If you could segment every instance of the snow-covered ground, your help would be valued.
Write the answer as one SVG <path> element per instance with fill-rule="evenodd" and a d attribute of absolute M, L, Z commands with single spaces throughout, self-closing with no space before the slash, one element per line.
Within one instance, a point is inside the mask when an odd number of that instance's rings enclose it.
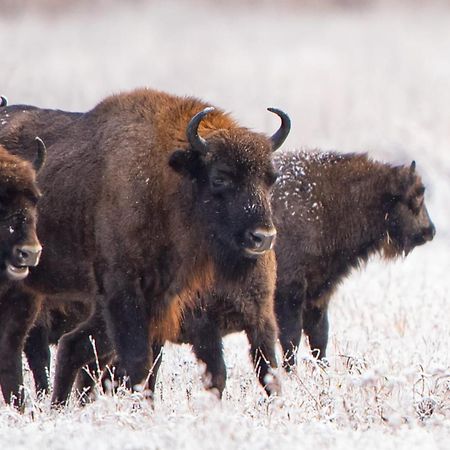
<path fill-rule="evenodd" d="M 0 93 L 8 96 L 11 103 L 26 103 L 72 110 L 87 110 L 109 93 L 145 85 L 176 93 L 197 95 L 229 110 L 245 125 L 271 133 L 279 124 L 264 108 L 277 105 L 290 113 L 294 126 L 285 148 L 302 146 L 367 151 L 375 158 L 406 164 L 414 158 L 427 186 L 427 203 L 438 232 L 433 242 L 415 250 L 407 259 L 387 264 L 376 259 L 342 285 L 331 305 L 330 368 L 319 368 L 303 347 L 297 374 L 282 375 L 284 397 L 268 403 L 255 381 L 247 354 L 248 344 L 242 335 L 229 336 L 225 343 L 229 380 L 222 403 L 202 390 L 199 369 L 188 346 L 167 346 L 153 410 L 136 396 L 121 393 L 115 398 L 103 397 L 83 409 L 73 405 L 60 413 L 50 410 L 48 399 L 36 401 L 28 373 L 27 382 L 31 399 L 23 416 L 0 402 L 0 448 L 63 448 L 129 449 L 152 448 L 304 448 L 357 449 L 449 448 L 450 436 L 450 65 L 450 10 L 433 7 L 417 10 L 392 9 L 351 11 L 325 8 L 318 10 L 295 9 L 294 2 L 282 2 L 283 6 L 257 6 L 255 1 L 244 6 L 217 7 L 218 2 L 184 2 L 180 0 L 95 8 L 87 6 L 68 15 L 25 13 L 6 17 L 0 10 Z"/>

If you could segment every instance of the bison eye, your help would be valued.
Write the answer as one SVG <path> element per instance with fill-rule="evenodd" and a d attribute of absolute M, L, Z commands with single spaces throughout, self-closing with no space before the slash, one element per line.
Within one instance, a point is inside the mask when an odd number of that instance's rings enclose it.
<path fill-rule="evenodd" d="M 230 187 L 232 183 L 231 179 L 228 176 L 220 174 L 222 175 L 218 175 L 211 177 L 211 178 L 210 182 L 212 191 L 216 193 L 220 193 Z"/>
<path fill-rule="evenodd" d="M 420 201 L 417 199 L 416 199 L 409 203 L 409 209 L 414 213 L 412 214 L 418 215 L 420 212 L 423 205 L 423 201 L 424 200 Z"/>

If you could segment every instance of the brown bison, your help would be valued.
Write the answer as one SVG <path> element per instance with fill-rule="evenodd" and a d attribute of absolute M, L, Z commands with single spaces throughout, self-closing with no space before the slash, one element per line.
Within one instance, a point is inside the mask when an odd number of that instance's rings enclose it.
<path fill-rule="evenodd" d="M 37 155 L 33 164 L 12 155 L 0 145 L 0 382 L 5 400 L 10 401 L 12 396 L 18 399 L 19 391 L 18 386 L 22 384 L 21 357 L 21 351 L 14 353 L 14 348 L 17 342 L 24 343 L 26 332 L 18 324 L 24 322 L 32 325 L 37 313 L 37 308 L 28 302 L 26 297 L 16 290 L 17 285 L 28 276 L 30 267 L 34 267 L 38 264 L 42 248 L 36 234 L 37 203 L 40 195 L 36 182 L 35 172 L 39 171 L 45 159 L 45 147 L 42 141 L 37 137 Z"/>
<path fill-rule="evenodd" d="M 248 277 L 261 278 L 258 296 L 270 298 L 274 295 L 275 260 L 272 248 L 275 237 L 269 195 L 276 177 L 271 160 L 272 152 L 280 146 L 289 133 L 290 121 L 282 111 L 271 109 L 283 119 L 280 129 L 270 138 L 241 127 L 229 115 L 194 98 L 182 98 L 151 90 L 144 89 L 109 97 L 88 113 L 71 115 L 68 125 L 59 130 L 42 130 L 43 139 L 49 139 L 47 163 L 40 174 L 39 183 L 45 195 L 39 205 L 39 235 L 46 248 L 41 263 L 27 280 L 28 296 L 82 296 L 92 307 L 90 318 L 61 339 L 58 351 L 53 403 L 63 403 L 67 400 L 78 370 L 95 357 L 89 337 L 94 338 L 99 359 L 106 359 L 114 351 L 118 357 L 121 374 L 131 387 L 142 385 L 152 364 L 152 348 L 177 334 L 181 314 L 197 292 L 204 292 L 215 282 L 235 293 Z M 9 130 L 0 133 L 0 141 L 11 150 L 29 158 L 20 119 L 27 113 L 18 111 Z M 261 342 L 255 341 L 255 363 L 261 362 L 257 352 L 272 353 L 263 371 L 276 364 L 274 349 L 260 349 Z M 273 312 L 261 320 L 261 328 L 272 330 L 272 342 L 276 335 L 276 323 Z"/>
<path fill-rule="evenodd" d="M 279 176 L 273 192 L 272 202 L 278 234 L 276 249 L 278 264 L 278 276 L 275 303 L 286 370 L 293 365 L 302 330 L 308 335 L 311 347 L 321 358 L 325 357 L 328 331 L 327 309 L 329 300 L 337 286 L 353 268 L 366 261 L 370 255 L 379 252 L 389 259 L 405 253 L 433 238 L 435 231 L 424 204 L 424 187 L 413 163 L 410 167 L 394 167 L 371 160 L 366 155 L 311 152 L 284 152 L 274 157 Z M 230 332 L 245 330 L 250 338 L 258 320 L 261 307 L 268 298 L 252 297 L 251 287 L 259 281 L 249 279 L 248 289 L 242 285 L 240 296 L 222 292 L 217 292 L 202 297 L 195 308 L 186 311 L 178 341 L 192 343 L 196 356 L 207 364 L 209 387 L 217 389 L 221 393 L 225 385 L 226 369 L 222 354 L 222 337 Z M 53 344 L 59 339 L 58 326 L 74 327 L 80 319 L 74 309 L 65 315 L 53 310 L 48 319 L 33 330 L 29 340 L 34 343 L 32 348 L 48 348 L 45 338 L 49 332 Z M 89 385 L 90 377 L 86 376 L 81 384 Z M 29 359 L 40 352 L 28 351 Z M 46 360 L 40 359 L 41 373 Z"/>
<path fill-rule="evenodd" d="M 276 249 L 278 265 L 275 305 L 280 331 L 280 339 L 285 358 L 284 367 L 288 369 L 295 364 L 295 357 L 302 331 L 308 336 L 310 346 L 319 358 L 325 358 L 328 335 L 328 318 L 327 313 L 329 301 L 340 282 L 355 268 L 366 262 L 371 255 L 378 253 L 388 259 L 408 254 L 413 248 L 433 239 L 435 228 L 429 217 L 424 201 L 425 188 L 420 177 L 415 171 L 415 161 L 409 166 L 393 166 L 372 160 L 365 154 L 342 154 L 331 152 L 303 152 L 285 153 L 275 156 L 275 164 L 281 176 L 275 189 L 273 205 L 276 224 L 279 228 L 280 237 Z"/>

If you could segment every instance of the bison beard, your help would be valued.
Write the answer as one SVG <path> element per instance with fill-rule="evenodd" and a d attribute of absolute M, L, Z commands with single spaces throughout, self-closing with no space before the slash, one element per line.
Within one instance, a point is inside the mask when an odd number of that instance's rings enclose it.
<path fill-rule="evenodd" d="M 139 90 L 107 98 L 89 113 L 44 112 L 62 123 L 61 128 L 51 126 L 41 132 L 49 147 L 48 161 L 39 181 L 45 195 L 40 206 L 39 233 L 46 249 L 41 264 L 26 283 L 38 295 L 81 296 L 91 309 L 90 318 L 61 339 L 57 357 L 53 402 L 58 404 L 66 402 L 78 369 L 95 358 L 89 336 L 94 338 L 99 358 L 106 361 L 112 352 L 117 353 L 122 375 L 132 388 L 144 381 L 152 364 L 152 348 L 177 333 L 177 323 L 182 312 L 199 290 L 203 291 L 214 282 L 227 284 L 231 292 L 254 272 L 262 270 L 267 279 L 273 279 L 275 272 L 273 253 L 270 249 L 274 234 L 268 195 L 275 178 L 271 160 L 271 152 L 282 144 L 289 131 L 289 120 L 282 112 L 275 110 L 282 119 L 282 127 L 271 139 L 241 127 L 220 110 L 211 111 L 204 102 L 191 98 L 181 98 L 150 90 Z M 31 119 L 30 129 L 41 120 L 34 107 L 27 107 L 24 113 L 10 114 L 12 126 L 0 132 L 0 141 L 18 153 L 28 155 L 18 144 L 28 135 L 24 124 L 22 137 L 17 135 L 18 123 Z"/>

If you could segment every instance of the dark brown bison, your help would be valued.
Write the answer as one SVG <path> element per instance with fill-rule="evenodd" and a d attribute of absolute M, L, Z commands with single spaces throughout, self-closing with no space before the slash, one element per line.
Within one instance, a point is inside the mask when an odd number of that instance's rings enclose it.
<path fill-rule="evenodd" d="M 0 384 L 5 398 L 9 401 L 13 394 L 17 399 L 18 393 L 18 387 L 22 382 L 21 373 L 21 352 L 11 355 L 17 342 L 23 343 L 26 335 L 19 323 L 25 322 L 31 325 L 37 313 L 37 308 L 28 302 L 26 297 L 16 290 L 17 285 L 28 276 L 30 267 L 34 267 L 38 264 L 42 248 L 36 234 L 37 203 L 40 196 L 35 174 L 41 167 L 45 158 L 45 146 L 38 137 L 37 141 L 37 155 L 33 165 L 13 155 L 0 145 Z"/>
<path fill-rule="evenodd" d="M 424 201 L 425 188 L 415 169 L 415 161 L 409 166 L 393 166 L 372 160 L 365 154 L 342 154 L 330 152 L 298 152 L 275 155 L 275 164 L 281 175 L 274 192 L 273 202 L 275 221 L 280 231 L 276 250 L 278 265 L 277 275 L 278 279 L 275 302 L 280 334 L 280 339 L 285 358 L 284 366 L 288 368 L 295 363 L 295 356 L 300 340 L 302 329 L 308 337 L 311 349 L 321 358 L 325 358 L 328 335 L 328 303 L 335 290 L 352 269 L 366 262 L 369 256 L 378 253 L 389 259 L 408 254 L 413 248 L 433 239 L 435 228 L 429 217 Z"/>
<path fill-rule="evenodd" d="M 280 146 L 287 136 L 290 126 L 288 117 L 279 110 L 272 110 L 282 118 L 281 128 L 270 138 L 239 126 L 229 115 L 194 98 L 182 98 L 151 90 L 138 90 L 131 93 L 112 96 L 87 113 L 71 116 L 69 125 L 46 135 L 46 128 L 40 134 L 48 141 L 48 160 L 38 180 L 45 195 L 39 206 L 39 235 L 46 248 L 41 263 L 27 280 L 28 295 L 83 296 L 93 307 L 89 319 L 61 339 L 58 351 L 53 403 L 66 402 L 78 370 L 95 357 L 89 337 L 94 339 L 99 359 L 106 359 L 113 351 L 117 354 L 121 373 L 132 388 L 143 383 L 152 364 L 152 348 L 177 334 L 181 313 L 197 292 L 203 292 L 215 282 L 236 293 L 247 278 L 261 277 L 259 293 L 262 297 L 272 297 L 275 283 L 275 257 L 271 249 L 275 238 L 269 195 L 276 178 L 271 160 L 272 152 Z M 12 151 L 29 157 L 20 121 L 24 113 L 17 112 L 8 131 L 0 133 L 0 141 Z M 261 327 L 272 330 L 273 342 L 276 335 L 276 322 L 272 311 L 271 316 L 261 318 Z M 274 349 L 260 349 L 261 342 L 255 341 L 255 349 L 267 353 Z M 274 352 L 264 369 L 276 364 Z M 255 363 L 262 361 L 255 350 Z"/>

